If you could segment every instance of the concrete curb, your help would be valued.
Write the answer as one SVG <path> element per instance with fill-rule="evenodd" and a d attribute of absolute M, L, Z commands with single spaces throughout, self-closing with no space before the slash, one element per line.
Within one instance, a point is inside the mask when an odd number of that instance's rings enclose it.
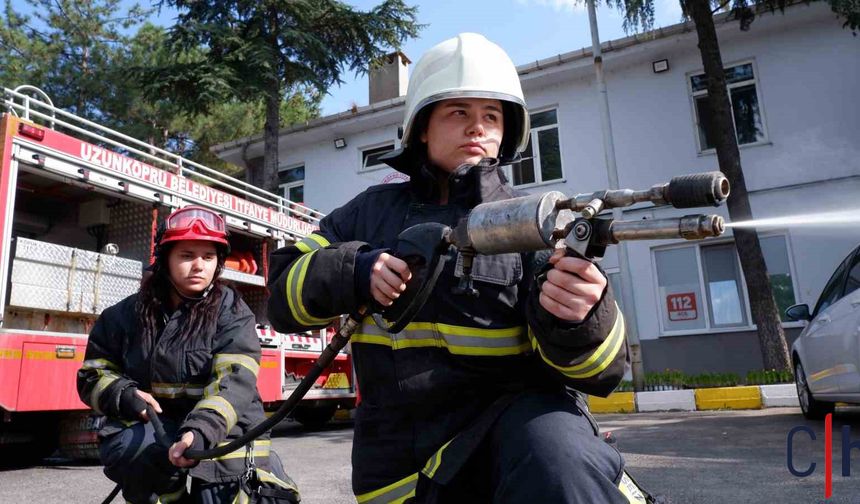
<path fill-rule="evenodd" d="M 610 394 L 608 398 L 601 398 L 593 396 L 589 396 L 589 410 L 595 413 L 634 413 L 636 410 L 633 392 L 619 392 Z"/>
<path fill-rule="evenodd" d="M 674 390 L 672 391 L 664 391 L 642 392 L 636 394 L 637 411 L 643 412 L 679 410 L 682 411 L 696 411 L 695 390 Z"/>
<path fill-rule="evenodd" d="M 769 385 L 761 386 L 761 394 L 764 407 L 800 407 L 795 384 L 780 384 L 778 385 Z"/>
<path fill-rule="evenodd" d="M 760 409 L 762 405 L 760 388 L 757 386 L 740 386 L 736 387 L 697 389 L 695 391 L 697 410 L 740 409 Z"/>
<path fill-rule="evenodd" d="M 799 406 L 794 383 L 773 385 L 744 386 L 644 392 L 616 392 L 605 398 L 588 396 L 589 409 L 595 413 L 619 413 L 669 411 L 698 411 L 729 409 L 737 410 L 744 409 L 759 409 L 772 407 Z"/>

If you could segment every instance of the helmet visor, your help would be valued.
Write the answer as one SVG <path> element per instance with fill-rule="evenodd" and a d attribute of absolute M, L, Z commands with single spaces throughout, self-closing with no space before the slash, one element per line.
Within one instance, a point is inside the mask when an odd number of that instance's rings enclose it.
<path fill-rule="evenodd" d="M 175 212 L 169 216 L 166 221 L 166 226 L 167 230 L 172 230 L 189 229 L 196 220 L 201 223 L 211 231 L 222 233 L 226 233 L 225 223 L 222 217 L 216 213 L 207 209 L 196 207 L 189 207 Z"/>

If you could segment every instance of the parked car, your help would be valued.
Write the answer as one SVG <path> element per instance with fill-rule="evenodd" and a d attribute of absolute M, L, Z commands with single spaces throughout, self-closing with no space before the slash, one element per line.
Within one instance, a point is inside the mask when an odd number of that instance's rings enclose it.
<path fill-rule="evenodd" d="M 793 305 L 786 310 L 786 315 L 793 320 L 805 320 L 809 322 L 792 346 L 792 359 L 799 402 L 804 416 L 813 419 L 820 419 L 833 410 L 835 402 L 860 403 L 860 245 L 839 264 L 824 288 L 812 312 L 806 304 Z"/>

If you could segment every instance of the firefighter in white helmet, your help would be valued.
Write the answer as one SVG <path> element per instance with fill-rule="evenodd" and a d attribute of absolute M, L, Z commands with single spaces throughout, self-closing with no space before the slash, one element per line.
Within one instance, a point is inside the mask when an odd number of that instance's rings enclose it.
<path fill-rule="evenodd" d="M 362 401 L 357 410 L 353 450 L 353 489 L 359 503 L 405 502 L 454 502 L 629 503 L 635 487 L 624 471 L 622 456 L 599 438 L 597 425 L 589 413 L 581 392 L 606 396 L 620 383 L 627 359 L 624 323 L 603 273 L 590 262 L 565 256 L 562 250 L 536 258 L 534 254 L 477 255 L 472 270 L 475 292 L 470 295 L 457 290 L 463 267 L 457 257 L 447 262 L 428 301 L 398 335 L 389 334 L 368 317 L 352 337 L 352 351 Z M 289 332 L 324 327 L 342 313 L 354 313 L 359 306 L 371 304 L 379 311 L 395 303 L 412 279 L 410 267 L 393 252 L 399 232 L 413 225 L 432 221 L 453 226 L 477 204 L 515 197 L 500 166 L 517 162 L 529 139 L 529 120 L 516 68 L 503 50 L 480 35 L 465 33 L 432 47 L 415 65 L 407 93 L 401 147 L 385 161 L 411 178 L 409 182 L 371 187 L 321 220 L 319 231 L 299 242 L 276 251 L 271 260 L 269 317 L 278 331 Z"/>

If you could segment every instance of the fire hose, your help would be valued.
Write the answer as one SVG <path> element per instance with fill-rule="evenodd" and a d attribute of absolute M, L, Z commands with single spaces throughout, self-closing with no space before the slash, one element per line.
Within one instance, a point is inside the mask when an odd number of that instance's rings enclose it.
<path fill-rule="evenodd" d="M 206 450 L 186 450 L 183 456 L 189 459 L 200 460 L 220 457 L 243 447 L 282 421 L 295 407 L 348 342 L 369 311 L 378 325 L 393 334 L 402 330 L 418 312 L 429 297 L 453 247 L 463 258 L 463 274 L 452 294 L 478 296 L 472 284 L 471 271 L 476 254 L 522 253 L 554 248 L 561 240 L 570 254 L 593 260 L 601 259 L 607 246 L 625 240 L 683 239 L 695 240 L 722 235 L 725 221 L 720 216 L 696 214 L 675 218 L 629 221 L 617 221 L 597 216 L 604 210 L 649 202 L 656 206 L 683 208 L 718 206 L 726 200 L 730 190 L 728 180 L 718 171 L 675 177 L 669 182 L 640 191 L 625 189 L 578 194 L 570 198 L 556 191 L 479 204 L 453 228 L 439 223 L 417 224 L 399 234 L 396 255 L 408 263 L 413 276 L 397 302 L 387 308 L 363 306 L 348 317 L 293 392 L 271 416 L 227 444 Z M 172 444 L 154 410 L 147 405 L 147 414 L 155 429 L 157 441 L 167 448 Z M 121 491 L 118 484 L 102 504 L 108 504 Z"/>

